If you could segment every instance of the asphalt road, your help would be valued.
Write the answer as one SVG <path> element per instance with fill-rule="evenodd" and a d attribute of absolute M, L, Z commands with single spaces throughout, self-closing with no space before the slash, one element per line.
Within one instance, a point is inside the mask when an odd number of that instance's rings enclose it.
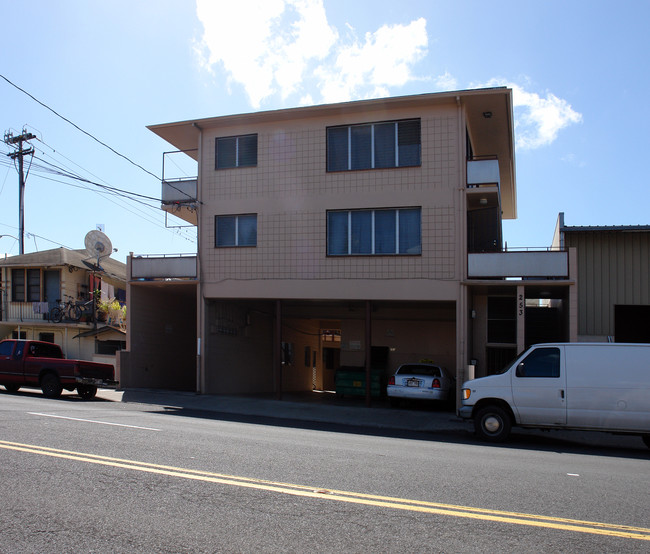
<path fill-rule="evenodd" d="M 506 446 L 483 445 L 469 435 L 435 437 L 427 434 L 369 431 L 300 424 L 269 425 L 241 418 L 195 413 L 193 418 L 156 406 L 98 401 L 84 402 L 71 395 L 52 401 L 35 392 L 8 393 L 0 392 L 0 463 L 3 484 L 0 490 L 0 552 L 440 552 L 579 552 L 650 552 L 650 450 L 587 446 L 536 436 L 522 436 Z"/>

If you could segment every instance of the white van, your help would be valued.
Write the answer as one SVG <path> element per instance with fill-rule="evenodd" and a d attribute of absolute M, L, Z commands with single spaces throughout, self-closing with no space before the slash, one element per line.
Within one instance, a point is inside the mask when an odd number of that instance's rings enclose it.
<path fill-rule="evenodd" d="M 473 419 L 477 434 L 483 439 L 495 442 L 506 440 L 513 425 L 540 428 L 593 430 L 641 436 L 646 444 L 650 448 L 650 344 L 594 343 L 554 343 L 534 345 L 498 374 L 468 381 L 463 383 L 461 417 Z"/>

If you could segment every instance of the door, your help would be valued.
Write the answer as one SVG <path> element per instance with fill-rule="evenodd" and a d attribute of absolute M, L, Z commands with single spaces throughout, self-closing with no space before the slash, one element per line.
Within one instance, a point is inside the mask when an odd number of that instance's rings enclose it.
<path fill-rule="evenodd" d="M 556 347 L 541 347 L 533 350 L 519 363 L 512 374 L 512 384 L 513 400 L 520 419 L 521 424 L 558 426 L 567 424 L 566 396 L 566 376 L 561 348 Z"/>
<path fill-rule="evenodd" d="M 44 270 L 44 281 L 45 285 L 44 289 L 44 301 L 48 303 L 48 314 L 57 305 L 57 301 L 61 299 L 60 288 L 60 274 L 59 270 Z"/>
<path fill-rule="evenodd" d="M 22 356 L 25 342 L 16 341 L 3 341 L 0 345 L 0 360 L 2 360 L 2 372 L 0 375 L 0 382 L 4 384 L 19 383 L 23 382 L 22 360 Z"/>

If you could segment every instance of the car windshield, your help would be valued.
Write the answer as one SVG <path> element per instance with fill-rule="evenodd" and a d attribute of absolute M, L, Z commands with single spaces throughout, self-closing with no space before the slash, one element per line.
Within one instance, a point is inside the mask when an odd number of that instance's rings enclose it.
<path fill-rule="evenodd" d="M 439 367 L 427 365 L 419 365 L 416 364 L 412 365 L 403 366 L 398 369 L 398 373 L 403 374 L 411 374 L 427 376 L 441 376 L 441 371 Z"/>

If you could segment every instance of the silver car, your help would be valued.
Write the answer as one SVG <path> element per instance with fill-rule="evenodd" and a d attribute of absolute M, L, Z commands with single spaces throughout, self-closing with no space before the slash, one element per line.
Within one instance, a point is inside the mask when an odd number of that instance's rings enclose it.
<path fill-rule="evenodd" d="M 408 363 L 400 366 L 388 382 L 386 393 L 392 406 L 398 405 L 401 399 L 416 400 L 447 401 L 452 397 L 455 385 L 454 380 L 446 370 L 438 365 L 427 363 Z"/>

